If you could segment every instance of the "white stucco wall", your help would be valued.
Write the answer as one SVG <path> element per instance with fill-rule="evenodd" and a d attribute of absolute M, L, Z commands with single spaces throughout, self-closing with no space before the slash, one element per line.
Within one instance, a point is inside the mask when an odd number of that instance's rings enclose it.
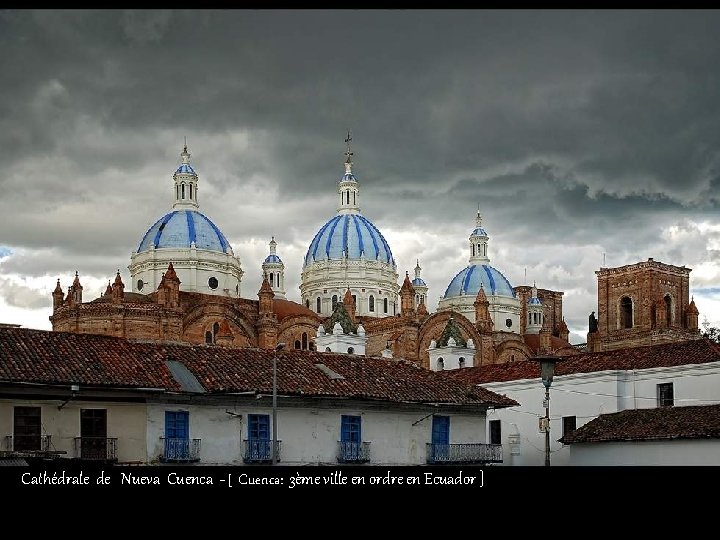
<path fill-rule="evenodd" d="M 337 464 L 338 441 L 340 441 L 341 415 L 360 415 L 362 441 L 370 443 L 370 464 L 398 465 L 426 464 L 426 444 L 431 441 L 432 417 L 422 418 L 428 415 L 428 411 L 381 411 L 346 408 L 329 408 L 291 407 L 278 405 L 278 439 L 281 443 L 281 464 L 288 465 L 317 464 Z M 272 407 L 236 407 L 192 405 L 186 407 L 172 405 L 154 404 L 148 406 L 147 440 L 149 460 L 153 460 L 162 454 L 162 437 L 164 433 L 165 410 L 184 410 L 189 412 L 191 438 L 201 438 L 201 463 L 239 465 L 243 463 L 244 440 L 248 439 L 247 428 L 248 414 L 268 414 L 272 420 Z M 480 413 L 465 415 L 439 413 L 450 418 L 450 443 L 485 443 L 485 415 Z M 227 414 L 227 410 L 242 417 Z"/>
<path fill-rule="evenodd" d="M 563 445 L 557 441 L 562 435 L 562 417 L 576 416 L 576 428 L 603 414 L 638 408 L 651 408 L 657 406 L 657 384 L 673 382 L 675 406 L 720 404 L 720 361 L 711 363 L 630 371 L 609 371 L 578 374 L 555 377 L 550 390 L 551 444 L 551 465 L 570 465 L 571 445 Z M 500 420 L 504 453 L 504 465 L 543 465 L 545 457 L 545 435 L 539 431 L 539 418 L 545 416 L 545 410 L 542 406 L 545 392 L 542 382 L 538 379 L 482 384 L 484 388 L 511 397 L 520 403 L 519 407 L 488 411 L 488 420 Z"/>
<path fill-rule="evenodd" d="M 584 443 L 570 445 L 570 465 L 588 466 L 597 465 L 657 466 L 664 465 L 676 466 L 689 465 L 720 465 L 720 439 L 689 439 L 685 440 L 607 442 L 601 443 Z"/>

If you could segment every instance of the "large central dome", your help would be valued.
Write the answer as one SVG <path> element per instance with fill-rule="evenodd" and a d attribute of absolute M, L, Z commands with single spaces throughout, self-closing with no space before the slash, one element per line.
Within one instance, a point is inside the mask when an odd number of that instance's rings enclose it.
<path fill-rule="evenodd" d="M 213 222 L 203 214 L 194 210 L 173 210 L 158 220 L 146 233 L 141 241 L 137 251 L 142 252 L 150 249 L 175 248 L 190 248 L 193 243 L 197 249 L 217 251 L 228 253 L 230 245 L 223 234 Z"/>
<path fill-rule="evenodd" d="M 393 265 L 395 264 L 390 248 L 384 237 L 373 223 L 366 218 L 359 214 L 346 214 L 333 217 L 318 231 L 310 245 L 305 258 L 304 266 L 307 266 L 318 260 L 329 259 L 361 259 L 378 260 Z"/>
<path fill-rule="evenodd" d="M 304 260 L 300 285 L 302 300 L 305 306 L 322 315 L 330 316 L 349 289 L 354 299 L 356 315 L 375 317 L 383 317 L 395 315 L 397 311 L 398 278 L 395 261 L 388 243 L 375 225 L 361 214 L 359 202 L 359 183 L 353 173 L 350 146 L 351 137 L 348 132 L 345 172 L 337 183 L 338 204 L 337 213 L 320 228 L 310 244 Z"/>

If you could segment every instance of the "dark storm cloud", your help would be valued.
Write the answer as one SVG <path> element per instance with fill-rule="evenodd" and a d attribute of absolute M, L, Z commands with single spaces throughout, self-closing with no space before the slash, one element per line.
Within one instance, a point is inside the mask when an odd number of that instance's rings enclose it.
<path fill-rule="evenodd" d="M 0 273 L 61 277 L 77 269 L 101 279 L 127 264 L 144 231 L 171 206 L 171 177 L 185 135 L 198 173 L 201 211 L 212 217 L 236 248 L 247 274 L 246 296 L 253 296 L 260 256 L 271 233 L 282 238 L 285 251 L 299 258 L 288 266 L 295 280 L 308 242 L 335 208 L 334 184 L 342 171 L 345 129 L 354 130 L 355 171 L 362 184 L 362 210 L 382 229 L 417 233 L 392 250 L 402 254 L 399 270 L 412 269 L 418 256 L 437 296 L 466 260 L 465 245 L 479 203 L 491 240 L 493 263 L 517 281 L 530 266 L 554 288 L 582 291 L 565 297 L 579 326 L 594 305 L 594 273 L 606 252 L 608 266 L 653 256 L 674 264 L 717 262 L 715 235 L 690 223 L 716 219 L 720 181 L 720 41 L 717 36 L 720 13 L 713 11 L 262 11 L 48 11 L 0 11 L 0 74 L 0 146 L 3 150 L 0 244 L 16 251 L 0 265 Z M 667 228 L 678 225 L 678 234 L 666 239 Z"/>

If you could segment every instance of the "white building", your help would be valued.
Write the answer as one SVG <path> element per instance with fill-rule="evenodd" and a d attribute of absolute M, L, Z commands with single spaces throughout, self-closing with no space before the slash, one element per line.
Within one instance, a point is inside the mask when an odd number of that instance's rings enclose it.
<path fill-rule="evenodd" d="M 716 345 L 706 340 L 694 340 L 566 357 L 558 362 L 550 390 L 550 419 L 551 465 L 571 465 L 571 447 L 557 440 L 603 414 L 662 406 L 684 406 L 720 403 L 720 355 Z M 516 400 L 521 406 L 488 412 L 490 442 L 504 444 L 505 465 L 543 465 L 545 457 L 545 434 L 539 430 L 540 419 L 546 415 L 543 403 L 545 392 L 537 362 L 525 361 L 459 370 L 445 374 L 463 381 L 477 383 L 488 389 Z"/>
<path fill-rule="evenodd" d="M 352 161 L 348 134 L 345 168 L 345 173 L 336 186 L 339 199 L 337 214 L 322 226 L 311 242 L 304 260 L 300 289 L 303 304 L 317 313 L 326 316 L 332 314 L 338 302 L 342 302 L 345 291 L 349 288 L 355 301 L 356 315 L 370 317 L 383 317 L 394 316 L 398 311 L 397 301 L 399 289 L 397 267 L 388 243 L 375 225 L 360 213 L 359 184 L 352 170 Z"/>
<path fill-rule="evenodd" d="M 643 466 L 720 465 L 720 404 L 626 410 L 611 414 L 604 414 L 563 438 L 563 443 L 570 445 L 570 465 L 624 465 Z"/>
<path fill-rule="evenodd" d="M 181 282 L 180 289 L 184 291 L 235 297 L 240 297 L 241 292 L 240 285 L 243 272 L 239 259 L 235 257 L 231 246 L 219 228 L 207 217 L 198 211 L 198 176 L 189 162 L 190 155 L 186 145 L 181 154 L 182 162 L 173 176 L 173 209 L 155 222 L 142 237 L 136 252 L 132 253 L 129 267 L 133 292 L 147 294 L 154 293 L 171 262 Z"/>
<path fill-rule="evenodd" d="M 502 462 L 502 446 L 486 444 L 486 412 L 489 408 L 512 406 L 515 402 L 474 385 L 451 380 L 407 361 L 288 349 L 277 352 L 263 349 L 139 342 L 104 336 L 0 327 L 0 435 L 6 446 L 0 449 L 0 457 L 31 456 L 56 459 L 75 458 L 107 462 L 158 463 L 254 464 L 271 462 L 274 448 L 280 463 L 294 465 L 333 464 L 342 463 L 396 465 L 451 463 L 478 464 Z M 274 445 L 273 423 L 275 415 L 278 446 Z M 277 385 L 273 386 L 273 365 L 277 374 Z M 273 394 L 277 395 L 277 406 L 273 415 Z"/>

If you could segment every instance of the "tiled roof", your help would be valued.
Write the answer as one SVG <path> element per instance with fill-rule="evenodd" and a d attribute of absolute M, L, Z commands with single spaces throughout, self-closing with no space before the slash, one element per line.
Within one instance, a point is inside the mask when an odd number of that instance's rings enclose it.
<path fill-rule="evenodd" d="M 690 364 L 699 364 L 720 361 L 720 346 L 705 339 L 687 341 L 621 349 L 597 353 L 585 353 L 563 358 L 556 364 L 555 376 L 611 370 L 628 370 L 678 366 Z M 540 367 L 537 361 L 522 361 L 452 370 L 444 372 L 448 376 L 470 383 L 478 384 L 540 378 Z"/>
<path fill-rule="evenodd" d="M 689 439 L 720 438 L 720 404 L 713 405 L 670 407 L 647 409 L 637 409 L 602 415 L 559 440 L 566 444 L 589 442 L 630 441 L 671 439 Z"/>
<path fill-rule="evenodd" d="M 551 346 L 554 351 L 558 351 L 558 354 L 575 354 L 577 351 L 567 341 L 555 336 L 550 336 Z M 539 352 L 541 342 L 539 334 L 523 334 L 523 340 L 528 347 L 535 353 Z"/>
<path fill-rule="evenodd" d="M 119 338 L 94 335 L 9 328 L 0 330 L 0 382 L 69 383 L 102 387 L 135 387 L 164 388 L 170 391 L 183 390 L 166 365 L 167 361 L 176 361 L 185 366 L 208 393 L 243 392 L 272 393 L 272 367 L 273 351 L 253 348 L 228 348 L 201 345 L 193 346 L 165 343 L 132 342 Z M 391 402 L 436 403 L 497 406 L 515 406 L 516 401 L 481 388 L 451 379 L 421 368 L 411 362 L 297 350 L 284 350 L 278 353 L 278 394 L 285 395 L 374 399 Z M 331 379 L 315 364 L 323 364 L 344 378 Z"/>
<path fill-rule="evenodd" d="M 291 316 L 305 316 L 310 317 L 319 321 L 320 319 L 316 313 L 304 306 L 295 302 L 276 298 L 273 298 L 273 310 L 278 320 L 281 321 L 285 318 Z"/>

